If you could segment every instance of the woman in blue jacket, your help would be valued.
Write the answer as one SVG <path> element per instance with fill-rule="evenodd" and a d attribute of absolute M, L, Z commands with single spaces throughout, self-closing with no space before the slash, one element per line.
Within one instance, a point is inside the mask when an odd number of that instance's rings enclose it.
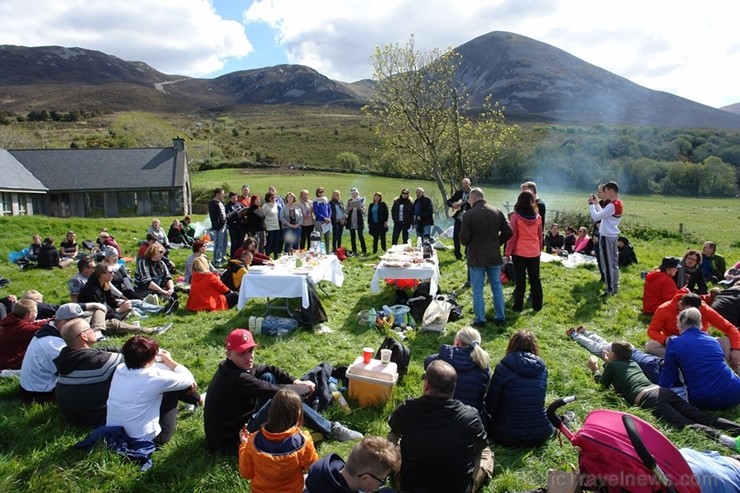
<path fill-rule="evenodd" d="M 424 362 L 425 370 L 432 361 L 438 359 L 443 360 L 455 368 L 457 375 L 457 383 L 453 397 L 458 400 L 477 409 L 483 416 L 484 404 L 484 399 L 490 378 L 489 354 L 481 346 L 481 336 L 478 330 L 471 327 L 464 327 L 456 334 L 453 345 L 445 344 L 441 346 L 438 354 L 428 356 Z"/>
<path fill-rule="evenodd" d="M 540 358 L 536 337 L 530 330 L 519 330 L 511 336 L 507 349 L 507 354 L 496 366 L 485 402 L 486 409 L 490 416 L 488 435 L 489 441 L 506 446 L 530 447 L 540 445 L 553 435 L 554 430 L 546 417 L 545 398 L 547 383 L 547 371 L 544 361 Z"/>

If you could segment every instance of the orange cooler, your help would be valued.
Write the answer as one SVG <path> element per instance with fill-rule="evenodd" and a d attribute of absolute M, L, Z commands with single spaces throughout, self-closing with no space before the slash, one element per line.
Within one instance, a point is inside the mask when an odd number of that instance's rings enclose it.
<path fill-rule="evenodd" d="M 382 406 L 387 402 L 398 379 L 397 363 L 383 364 L 379 359 L 373 359 L 367 364 L 363 363 L 363 359 L 360 355 L 347 370 L 346 376 L 349 381 L 348 393 L 350 398 L 356 400 L 361 407 L 370 406 Z"/>

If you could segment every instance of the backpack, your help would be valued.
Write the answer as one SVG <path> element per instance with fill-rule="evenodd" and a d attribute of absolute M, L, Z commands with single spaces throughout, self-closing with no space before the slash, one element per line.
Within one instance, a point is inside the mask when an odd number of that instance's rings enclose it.
<path fill-rule="evenodd" d="M 310 327 L 328 321 L 328 317 L 324 308 L 319 298 L 315 284 L 311 280 L 307 279 L 307 287 L 309 298 L 309 304 L 308 308 L 301 307 L 301 309 L 296 311 L 294 317 L 303 327 Z"/>
<path fill-rule="evenodd" d="M 334 370 L 331 364 L 327 362 L 322 362 L 306 373 L 300 379 L 304 381 L 312 381 L 315 385 L 315 390 L 308 398 L 308 404 L 312 406 L 316 411 L 321 412 L 325 411 L 332 402 L 332 395 L 329 386 L 329 380 Z"/>
<path fill-rule="evenodd" d="M 391 361 L 397 365 L 398 373 L 398 382 L 400 383 L 407 372 L 411 357 L 409 349 L 402 343 L 391 337 L 386 337 L 380 346 L 375 356 L 375 359 L 380 359 L 380 354 L 382 349 L 391 349 Z"/>

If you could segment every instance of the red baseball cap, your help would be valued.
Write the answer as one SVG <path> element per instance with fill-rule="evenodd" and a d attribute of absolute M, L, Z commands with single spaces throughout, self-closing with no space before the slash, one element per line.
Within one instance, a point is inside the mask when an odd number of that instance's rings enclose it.
<path fill-rule="evenodd" d="M 237 353 L 241 353 L 251 348 L 258 346 L 258 345 L 254 340 L 253 335 L 246 329 L 235 329 L 226 337 L 226 349 L 236 351 Z"/>

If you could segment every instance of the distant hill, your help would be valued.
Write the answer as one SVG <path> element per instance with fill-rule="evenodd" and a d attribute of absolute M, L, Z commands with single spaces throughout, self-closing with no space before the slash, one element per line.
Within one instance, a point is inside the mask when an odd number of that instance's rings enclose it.
<path fill-rule="evenodd" d="M 720 108 L 721 110 L 729 112 L 740 115 L 740 103 L 736 103 L 731 105 L 730 105 Z"/>
<path fill-rule="evenodd" d="M 237 111 L 246 105 L 283 104 L 320 106 L 335 105 L 359 107 L 368 100 L 373 82 L 369 80 L 347 83 L 332 80 L 308 67 L 297 65 L 281 65 L 231 73 L 212 79 L 199 79 L 161 73 L 141 62 L 128 62 L 100 52 L 81 48 L 46 47 L 34 48 L 0 45 L 0 109 L 23 113 L 36 109 L 67 111 L 75 109 L 140 110 L 167 112 L 200 111 Z M 522 120 L 588 124 L 664 126 L 740 129 L 740 110 L 733 105 L 719 110 L 667 93 L 648 89 L 586 62 L 550 45 L 513 33 L 491 32 L 457 47 L 463 58 L 458 76 L 465 82 L 475 104 L 479 105 L 489 92 L 505 106 L 507 116 Z"/>

